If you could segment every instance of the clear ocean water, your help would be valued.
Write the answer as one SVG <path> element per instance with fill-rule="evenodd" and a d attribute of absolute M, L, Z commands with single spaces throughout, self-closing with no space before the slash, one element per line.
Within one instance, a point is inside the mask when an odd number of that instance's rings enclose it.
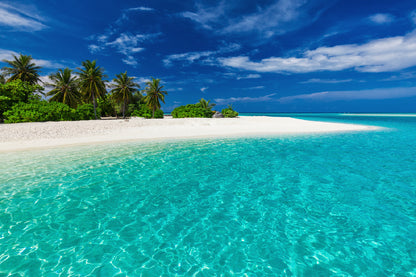
<path fill-rule="evenodd" d="M 294 117 L 313 120 L 366 124 L 387 127 L 378 131 L 272 137 L 165 141 L 150 143 L 119 143 L 0 154 L 0 276 L 244 276 L 416 276 L 416 116 L 391 117 L 351 116 L 332 114 L 289 114 Z"/>

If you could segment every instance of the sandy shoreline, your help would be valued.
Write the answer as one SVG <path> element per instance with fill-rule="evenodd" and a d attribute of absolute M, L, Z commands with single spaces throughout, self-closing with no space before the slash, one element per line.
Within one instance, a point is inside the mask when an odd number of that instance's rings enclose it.
<path fill-rule="evenodd" d="M 146 140 L 188 138 L 227 137 L 305 133 L 339 132 L 350 131 L 361 131 L 378 129 L 376 127 L 360 125 L 320 122 L 281 117 L 248 116 L 237 118 L 211 119 L 199 118 L 174 119 L 170 118 L 148 120 L 140 118 L 134 118 L 127 120 L 68 121 L 60 122 L 50 122 L 7 124 L 0 124 L 0 152 L 5 152 L 32 149 L 73 145 L 135 140 Z"/>

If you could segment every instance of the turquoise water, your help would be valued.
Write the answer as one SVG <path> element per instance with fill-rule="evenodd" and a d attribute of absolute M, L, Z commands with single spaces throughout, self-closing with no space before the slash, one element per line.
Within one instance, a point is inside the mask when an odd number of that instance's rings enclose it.
<path fill-rule="evenodd" d="M 148 143 L 122 143 L 0 154 L 0 276 L 160 276 L 213 276 L 217 275 L 278 276 L 416 276 L 416 117 L 368 117 L 321 114 L 300 114 L 291 116 L 316 120 L 370 124 L 389 128 L 377 131 L 259 138 L 189 140 Z"/>

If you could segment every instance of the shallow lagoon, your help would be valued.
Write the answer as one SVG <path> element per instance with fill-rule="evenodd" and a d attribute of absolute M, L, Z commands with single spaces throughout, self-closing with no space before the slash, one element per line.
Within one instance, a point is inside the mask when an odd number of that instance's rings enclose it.
<path fill-rule="evenodd" d="M 412 276 L 416 271 L 416 117 L 380 117 L 315 114 L 291 115 L 307 119 L 376 125 L 389 128 L 377 131 L 259 138 L 186 140 L 149 143 L 122 143 L 0 154 L 0 213 L 0 272 L 35 276 L 46 275 L 51 276 L 68 275 L 135 276 L 181 275 L 210 276 L 215 274 L 261 276 L 320 276 L 395 275 Z"/>

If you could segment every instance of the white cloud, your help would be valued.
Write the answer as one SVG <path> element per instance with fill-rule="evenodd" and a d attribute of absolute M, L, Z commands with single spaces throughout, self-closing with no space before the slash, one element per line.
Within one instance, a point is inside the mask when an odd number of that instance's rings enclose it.
<path fill-rule="evenodd" d="M 386 24 L 390 23 L 394 21 L 394 16 L 390 14 L 383 13 L 379 13 L 371 16 L 369 18 L 370 21 L 376 24 L 381 24 L 379 25 Z"/>
<path fill-rule="evenodd" d="M 35 59 L 31 60 L 38 66 L 41 66 L 42 68 L 53 69 L 61 68 L 65 67 L 62 63 L 54 61 L 42 59 Z M 15 56 L 19 56 L 19 53 L 17 53 L 13 51 L 5 49 L 0 49 L 0 62 L 4 60 L 14 60 L 13 55 Z"/>
<path fill-rule="evenodd" d="M 304 52 L 301 57 L 290 57 L 286 58 L 276 57 L 265 58 L 258 62 L 251 61 L 248 56 L 241 56 L 217 59 L 222 66 L 261 72 L 273 72 L 280 73 L 284 72 L 295 73 L 305 73 L 319 71 L 339 71 L 347 69 L 354 69 L 361 72 L 383 72 L 394 71 L 416 66 L 416 30 L 407 35 L 373 40 L 367 43 L 359 45 L 358 44 L 342 45 L 327 47 L 322 47 Z"/>
<path fill-rule="evenodd" d="M 416 72 L 402 72 L 396 75 L 393 75 L 389 77 L 382 80 L 383 81 L 396 81 L 401 80 L 416 79 Z"/>
<path fill-rule="evenodd" d="M 174 61 L 182 61 L 187 63 L 188 64 L 194 63 L 194 62 L 203 58 L 211 56 L 215 54 L 215 51 L 202 51 L 200 52 L 192 52 L 177 54 L 173 54 L 166 57 L 163 61 L 164 65 L 167 66 L 172 66 Z"/>
<path fill-rule="evenodd" d="M 146 35 L 142 34 L 137 34 L 135 35 L 126 33 L 122 33 L 114 40 L 109 42 L 105 42 L 105 45 L 108 46 L 113 47 L 117 49 L 119 53 L 126 55 L 128 55 L 132 53 L 137 53 L 144 50 L 144 48 L 140 47 L 138 47 L 139 43 L 143 42 L 145 40 L 155 36 L 155 34 Z"/>
<path fill-rule="evenodd" d="M 218 22 L 224 15 L 226 11 L 226 3 L 225 1 L 221 1 L 218 6 L 210 7 L 205 7 L 200 4 L 197 4 L 197 11 L 195 12 L 190 12 L 188 11 L 181 14 L 183 17 L 188 18 L 200 24 L 203 28 L 208 29 L 212 29 L 212 25 Z"/>
<path fill-rule="evenodd" d="M 0 49 L 0 61 L 5 60 L 11 60 L 13 57 L 13 55 L 17 56 L 19 54 L 13 51 L 4 49 Z"/>
<path fill-rule="evenodd" d="M 263 89 L 266 87 L 262 86 L 253 86 L 255 87 L 251 87 L 243 88 L 246 90 L 252 90 Z"/>
<path fill-rule="evenodd" d="M 22 9 L 18 9 L 9 5 L 0 3 L 0 25 L 7 26 L 14 29 L 31 32 L 32 31 L 39 31 L 48 27 L 42 23 L 40 19 L 33 15 L 27 12 Z"/>
<path fill-rule="evenodd" d="M 129 14 L 136 11 L 147 12 L 155 11 L 154 9 L 149 7 L 140 6 L 138 7 L 134 7 L 122 10 L 121 14 L 117 20 L 110 24 L 103 34 L 97 34 L 91 35 L 86 39 L 93 42 L 88 47 L 90 53 L 95 54 L 105 51 L 108 49 L 116 49 L 117 52 L 123 55 L 122 62 L 135 67 L 138 63 L 134 56 L 136 54 L 145 50 L 144 44 L 152 41 L 152 39 L 162 35 L 162 33 L 151 33 L 147 34 L 137 33 L 133 33 L 122 30 L 127 30 L 128 24 L 130 19 Z"/>
<path fill-rule="evenodd" d="M 41 83 L 44 88 L 43 93 L 45 94 L 52 90 L 53 88 L 54 87 L 47 85 L 53 82 L 52 81 L 49 77 L 49 75 L 43 75 L 45 76 L 40 76 Z"/>
<path fill-rule="evenodd" d="M 260 102 L 275 101 L 275 99 L 271 97 L 277 94 L 275 94 L 275 93 L 267 95 L 258 97 L 238 97 L 222 98 L 218 98 L 214 99 L 215 103 L 218 105 L 224 105 L 232 103 L 241 102 L 241 103 L 256 102 Z"/>
<path fill-rule="evenodd" d="M 154 9 L 149 7 L 134 7 L 136 8 L 130 8 L 126 10 L 128 11 L 154 11 Z"/>
<path fill-rule="evenodd" d="M 49 75 L 43 75 L 45 76 L 41 76 L 39 77 L 42 83 L 47 84 L 52 82 L 50 78 L 49 79 Z"/>
<path fill-rule="evenodd" d="M 45 68 L 49 68 L 54 69 L 66 67 L 64 65 L 58 62 L 53 61 L 49 60 L 39 59 L 33 59 L 33 62 L 37 65 Z"/>
<path fill-rule="evenodd" d="M 205 6 L 199 3 L 196 7 L 196 11 L 182 13 L 181 15 L 197 23 L 203 28 L 210 30 L 222 35 L 250 33 L 255 34 L 255 36 L 262 39 L 272 37 L 273 35 L 286 33 L 295 30 L 316 20 L 324 10 L 331 6 L 326 1 L 318 0 L 314 1 L 296 0 L 275 0 L 265 5 L 258 3 L 254 6 L 251 1 L 245 4 L 237 0 L 230 0 L 228 1 L 221 1 L 217 6 Z M 243 15 L 239 15 L 243 9 L 252 11 Z"/>
<path fill-rule="evenodd" d="M 163 62 L 165 66 L 172 66 L 174 62 L 184 62 L 185 66 L 191 64 L 195 62 L 199 62 L 205 64 L 214 64 L 216 59 L 212 58 L 218 55 L 232 52 L 237 51 L 241 48 L 241 45 L 234 43 L 229 44 L 221 46 L 218 50 L 212 51 L 200 51 L 190 52 L 178 54 L 174 54 L 166 56 Z"/>
<path fill-rule="evenodd" d="M 88 46 L 89 51 L 93 54 L 99 52 L 105 48 L 102 46 L 97 45 L 93 44 L 92 44 Z"/>
<path fill-rule="evenodd" d="M 316 83 L 333 84 L 344 83 L 348 82 L 352 82 L 354 80 L 350 79 L 325 79 L 313 78 L 306 81 L 300 82 L 305 84 L 312 83 Z"/>
<path fill-rule="evenodd" d="M 279 102 L 289 102 L 295 100 L 302 100 L 325 101 L 352 100 L 368 100 L 387 99 L 402 98 L 407 97 L 416 96 L 416 87 L 410 87 L 406 88 L 401 87 L 397 88 L 386 88 L 376 89 L 360 90 L 338 91 L 330 91 L 320 92 L 308 94 L 303 94 L 291 96 L 283 97 L 279 99 Z"/>
<path fill-rule="evenodd" d="M 201 93 L 202 92 L 205 92 L 208 88 L 209 87 L 204 87 L 200 88 Z"/>
<path fill-rule="evenodd" d="M 129 56 L 125 56 L 127 57 L 121 60 L 126 64 L 133 66 L 136 66 L 138 63 L 134 57 L 130 55 L 127 55 Z"/>
<path fill-rule="evenodd" d="M 140 46 L 145 42 L 161 35 L 161 33 L 145 34 L 140 34 L 122 33 L 110 40 L 111 34 L 92 36 L 91 39 L 96 39 L 96 43 L 88 45 L 88 47 L 91 53 L 95 54 L 108 48 L 112 48 L 116 49 L 119 53 L 124 55 L 124 58 L 122 60 L 124 63 L 135 67 L 138 63 L 132 54 L 136 54 L 145 50 L 145 48 Z"/>
<path fill-rule="evenodd" d="M 140 84 L 146 84 L 146 83 L 151 81 L 151 79 L 147 77 L 135 77 L 136 79 L 134 80 Z"/>
<path fill-rule="evenodd" d="M 183 91 L 183 88 L 181 87 L 176 87 L 174 88 L 170 88 L 167 90 L 172 91 Z M 177 104 L 181 102 L 174 101 L 175 104 Z"/>
<path fill-rule="evenodd" d="M 261 75 L 259 74 L 250 74 L 243 76 L 239 76 L 238 75 L 237 80 L 246 79 L 256 79 L 261 78 Z"/>

